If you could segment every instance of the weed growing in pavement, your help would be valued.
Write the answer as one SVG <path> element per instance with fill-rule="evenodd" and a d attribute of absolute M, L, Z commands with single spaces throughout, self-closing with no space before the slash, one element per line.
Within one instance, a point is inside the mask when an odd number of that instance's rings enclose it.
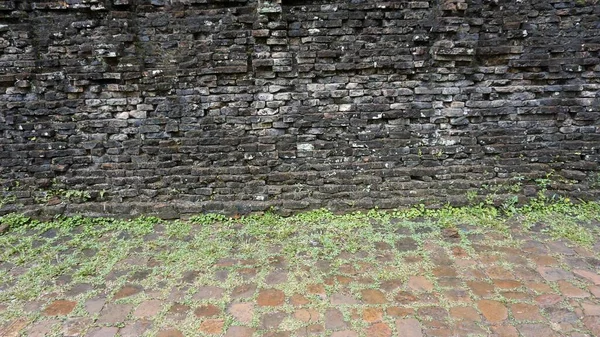
<path fill-rule="evenodd" d="M 594 244 L 600 235 L 599 226 L 593 224 L 600 220 L 600 202 L 573 202 L 567 198 L 553 197 L 540 193 L 525 205 L 519 206 L 515 200 L 498 207 L 484 200 L 468 207 L 453 207 L 448 205 L 438 209 L 428 209 L 422 204 L 404 210 L 386 211 L 375 209 L 369 211 L 337 215 L 325 209 L 314 210 L 285 218 L 269 211 L 264 214 L 230 218 L 217 214 L 205 214 L 192 217 L 188 220 L 165 221 L 149 216 L 128 220 L 76 216 L 58 217 L 51 221 L 38 221 L 19 214 L 10 214 L 0 217 L 0 222 L 9 226 L 8 232 L 0 236 L 0 260 L 27 267 L 27 271 L 18 278 L 0 270 L 0 282 L 16 284 L 9 291 L 0 293 L 0 303 L 13 299 L 28 300 L 42 293 L 57 290 L 59 286 L 50 281 L 67 272 L 76 282 L 102 284 L 118 262 L 132 255 L 155 260 L 158 266 L 152 273 L 167 282 L 191 268 L 201 270 L 212 267 L 219 260 L 234 255 L 239 258 L 254 260 L 256 265 L 268 266 L 272 256 L 280 254 L 301 267 L 318 260 L 334 261 L 339 255 L 350 256 L 362 252 L 373 252 L 377 243 L 385 243 L 391 247 L 408 236 L 417 251 L 430 240 L 445 240 L 438 235 L 441 228 L 454 227 L 465 233 L 463 229 L 465 225 L 484 235 L 488 229 L 500 230 L 508 234 L 509 225 L 518 222 L 526 229 L 541 222 L 550 236 L 567 239 L 577 244 L 589 246 Z M 394 270 L 374 270 L 372 275 L 376 280 L 401 279 L 420 268 L 403 263 L 404 252 L 395 252 L 390 258 L 398 267 Z M 455 243 L 469 248 L 468 239 L 464 235 Z"/>

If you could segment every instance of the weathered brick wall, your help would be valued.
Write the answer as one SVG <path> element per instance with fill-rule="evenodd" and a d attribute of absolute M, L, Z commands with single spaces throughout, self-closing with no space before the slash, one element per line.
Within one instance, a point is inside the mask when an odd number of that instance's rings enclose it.
<path fill-rule="evenodd" d="M 257 0 L 100 0 L 32 1 L 0 0 L 0 176 L 4 187 L 3 210 L 42 209 L 47 215 L 59 212 L 130 215 L 154 212 L 166 218 L 209 210 L 241 213 L 274 207 L 284 212 L 320 207 L 343 209 L 380 207 L 389 208 L 422 202 L 427 204 L 464 203 L 468 192 L 531 195 L 544 186 L 575 197 L 592 198 L 599 196 L 600 110 L 600 4 L 595 0 L 472 0 L 373 1 L 359 0 Z"/>

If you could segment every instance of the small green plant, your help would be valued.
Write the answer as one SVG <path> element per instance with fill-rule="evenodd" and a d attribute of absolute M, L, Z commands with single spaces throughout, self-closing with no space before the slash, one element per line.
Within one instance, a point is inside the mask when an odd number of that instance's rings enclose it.
<path fill-rule="evenodd" d="M 13 204 L 17 199 L 15 195 L 9 194 L 7 194 L 0 197 L 0 208 L 1 208 L 8 204 Z"/>
<path fill-rule="evenodd" d="M 469 205 L 474 205 L 477 199 L 477 195 L 478 195 L 477 191 L 473 190 L 471 190 L 467 192 L 466 197 Z"/>
<path fill-rule="evenodd" d="M 525 177 L 523 176 L 516 176 L 512 178 L 513 182 L 514 183 L 509 186 L 509 191 L 513 193 L 517 193 L 521 192 L 523 184 L 523 182 L 525 179 Z"/>
<path fill-rule="evenodd" d="M 38 203 L 46 203 L 55 198 L 56 198 L 70 202 L 74 202 L 81 201 L 85 202 L 91 199 L 91 194 L 87 191 L 76 190 L 54 189 L 56 190 L 50 189 L 52 190 L 40 191 L 36 191 L 34 194 L 34 200 Z"/>
<path fill-rule="evenodd" d="M 11 229 L 21 228 L 33 221 L 28 217 L 18 213 L 10 213 L 1 217 L 0 218 L 0 223 L 3 224 L 8 225 L 8 228 Z"/>
<path fill-rule="evenodd" d="M 190 234 L 191 226 L 189 222 L 185 222 L 177 220 L 176 221 L 172 221 L 167 223 L 166 228 L 167 235 L 171 237 L 182 238 Z"/>
<path fill-rule="evenodd" d="M 505 215 L 510 216 L 514 215 L 518 212 L 518 208 L 517 205 L 519 200 L 517 196 L 511 196 L 511 197 L 504 201 L 505 202 L 501 205 L 501 209 Z"/>
<path fill-rule="evenodd" d="M 90 199 L 91 199 L 91 197 L 90 193 L 86 191 L 76 190 L 59 190 L 59 195 L 63 197 L 69 201 L 74 201 L 79 200 L 86 201 Z"/>
<path fill-rule="evenodd" d="M 225 222 L 228 218 L 225 216 L 221 214 L 213 213 L 204 213 L 206 214 L 202 214 L 190 217 L 189 220 L 190 222 L 204 226 L 212 225 L 213 224 L 219 222 Z"/>
<path fill-rule="evenodd" d="M 587 180 L 589 184 L 590 188 L 594 189 L 599 188 L 600 188 L 600 172 L 597 172 L 589 175 Z"/>

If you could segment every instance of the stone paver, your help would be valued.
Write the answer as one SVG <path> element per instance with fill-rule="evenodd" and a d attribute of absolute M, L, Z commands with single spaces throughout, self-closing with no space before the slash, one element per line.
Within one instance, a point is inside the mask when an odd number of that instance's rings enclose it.
<path fill-rule="evenodd" d="M 30 337 L 43 337 L 51 334 L 51 330 L 52 331 L 54 326 L 58 324 L 60 322 L 57 320 L 44 320 L 46 321 L 41 321 L 37 322 L 28 328 L 26 335 Z"/>
<path fill-rule="evenodd" d="M 358 337 L 358 333 L 355 332 L 350 330 L 346 330 L 342 331 L 337 331 L 332 334 L 331 337 Z"/>
<path fill-rule="evenodd" d="M 240 322 L 247 324 L 251 323 L 254 313 L 254 303 L 233 303 L 229 308 L 227 312 Z"/>
<path fill-rule="evenodd" d="M 120 304 L 112 303 L 105 306 L 100 313 L 100 315 L 97 322 L 100 324 L 116 324 L 125 321 L 127 317 L 131 311 L 134 305 L 126 304 Z"/>
<path fill-rule="evenodd" d="M 84 335 L 84 333 L 88 328 L 88 327 L 92 325 L 93 321 L 91 318 L 86 318 L 78 317 L 76 318 L 70 318 L 64 321 L 60 330 L 64 337 L 73 337 L 80 336 Z"/>
<path fill-rule="evenodd" d="M 137 320 L 137 321 L 126 323 L 124 327 L 119 330 L 119 336 L 124 337 L 135 337 L 144 335 L 146 332 L 152 328 L 152 322 L 147 320 Z"/>
<path fill-rule="evenodd" d="M 528 304 L 524 303 L 515 303 L 510 305 L 510 309 L 514 318 L 518 320 L 536 321 L 544 319 L 540 313 L 539 308 L 535 305 Z"/>
<path fill-rule="evenodd" d="M 558 335 L 552 330 L 550 326 L 542 324 L 523 324 L 517 326 L 517 329 L 523 337 L 535 337 L 544 336 L 551 337 Z"/>
<path fill-rule="evenodd" d="M 366 289 L 361 292 L 361 293 L 363 301 L 368 304 L 383 304 L 387 302 L 385 295 L 382 291 L 375 289 Z"/>
<path fill-rule="evenodd" d="M 116 300 L 118 299 L 127 297 L 132 296 L 141 292 L 142 288 L 138 286 L 132 285 L 126 285 L 117 292 L 115 294 L 113 298 Z"/>
<path fill-rule="evenodd" d="M 384 323 L 376 323 L 365 330 L 367 336 L 376 337 L 388 337 L 392 336 L 392 331 L 388 325 Z"/>
<path fill-rule="evenodd" d="M 47 316 L 68 315 L 74 309 L 78 302 L 62 300 L 55 301 L 43 310 L 43 314 Z"/>
<path fill-rule="evenodd" d="M 341 311 L 337 309 L 332 308 L 327 310 L 325 313 L 325 327 L 330 330 L 333 330 L 345 328 L 349 325 L 348 324 L 344 319 L 344 317 Z"/>
<path fill-rule="evenodd" d="M 428 291 L 426 292 L 432 291 L 434 287 L 433 283 L 426 278 L 422 276 L 411 276 L 408 282 L 408 288 L 409 288 L 415 291 Z"/>
<path fill-rule="evenodd" d="M 94 298 L 87 300 L 84 304 L 85 310 L 90 314 L 96 314 L 100 312 L 104 306 L 106 302 L 106 298 Z"/>
<path fill-rule="evenodd" d="M 454 318 L 460 320 L 480 321 L 481 319 L 480 315 L 477 310 L 471 307 L 453 307 L 450 311 L 450 315 Z"/>
<path fill-rule="evenodd" d="M 506 307 L 501 303 L 497 301 L 493 300 L 481 300 L 477 302 L 477 306 L 487 320 L 493 323 L 497 323 L 507 319 L 508 317 L 508 311 Z"/>
<path fill-rule="evenodd" d="M 399 337 L 423 337 L 422 329 L 421 325 L 418 320 L 412 318 L 408 318 L 410 319 L 405 319 L 397 320 L 395 326 L 396 324 L 396 330 Z"/>
<path fill-rule="evenodd" d="M 85 336 L 90 337 L 113 337 L 117 335 L 119 328 L 115 327 L 101 327 L 92 330 Z"/>
<path fill-rule="evenodd" d="M 157 300 L 149 300 L 141 303 L 136 309 L 133 314 L 133 316 L 139 318 L 152 317 L 158 314 L 161 310 L 163 305 L 163 301 Z"/>
<path fill-rule="evenodd" d="M 570 279 L 574 276 L 569 272 L 561 268 L 547 267 L 543 266 L 545 267 L 538 267 L 537 270 L 543 278 L 547 281 L 554 281 Z"/>
<path fill-rule="evenodd" d="M 203 305 L 195 309 L 194 312 L 195 315 L 200 318 L 203 317 L 208 317 L 217 315 L 220 313 L 220 309 L 216 306 L 212 304 L 206 304 L 208 305 Z"/>
<path fill-rule="evenodd" d="M 169 328 L 170 329 L 165 329 L 161 330 L 157 333 L 156 337 L 184 337 L 183 333 L 177 329 Z"/>
<path fill-rule="evenodd" d="M 299 309 L 294 312 L 293 317 L 298 320 L 308 323 L 309 322 L 315 322 L 319 320 L 321 316 L 321 314 L 317 311 L 313 309 Z"/>
<path fill-rule="evenodd" d="M 225 335 L 223 336 L 228 337 L 249 337 L 254 336 L 255 330 L 255 329 L 249 327 L 241 326 L 231 326 L 227 331 Z"/>
<path fill-rule="evenodd" d="M 285 295 L 282 290 L 274 289 L 266 289 L 260 291 L 256 301 L 259 306 L 279 306 L 283 305 L 285 299 Z"/>
<path fill-rule="evenodd" d="M 596 285 L 600 285 L 600 274 L 592 272 L 587 270 L 576 269 L 572 271 L 574 274 L 591 282 L 595 284 Z"/>
<path fill-rule="evenodd" d="M 207 334 L 221 334 L 223 330 L 224 324 L 225 323 L 223 319 L 207 319 L 200 324 L 199 330 L 204 333 Z"/>
<path fill-rule="evenodd" d="M 193 243 L 196 250 L 200 244 L 184 234 L 179 242 L 158 232 L 147 235 L 151 248 L 135 247 L 115 265 L 108 267 L 102 283 L 92 276 L 87 279 L 71 270 L 57 277 L 40 296 L 22 299 L 16 296 L 0 305 L 0 336 L 42 336 L 55 334 L 67 337 L 151 336 L 168 337 L 197 336 L 256 337 L 298 337 L 302 336 L 353 337 L 361 336 L 376 337 L 481 336 L 507 337 L 548 336 L 567 337 L 600 336 L 600 241 L 594 249 L 553 241 L 543 232 L 524 232 L 519 228 L 509 230 L 518 240 L 512 241 L 506 233 L 488 229 L 471 234 L 468 230 L 445 233 L 419 225 L 399 229 L 395 239 L 373 243 L 372 250 L 342 253 L 334 257 L 288 257 L 275 245 L 249 258 L 247 252 L 238 256 L 234 249 L 230 256 L 194 263 L 195 253 L 175 255 L 180 247 Z M 12 261 L 2 261 L 0 271 L 7 275 L 7 283 L 0 285 L 2 294 L 27 287 L 14 285 L 28 270 Z M 98 242 L 111 242 L 112 235 L 107 235 Z M 101 251 L 86 252 L 91 258 Z M 15 312 L 24 313 L 22 318 L 14 317 Z"/>

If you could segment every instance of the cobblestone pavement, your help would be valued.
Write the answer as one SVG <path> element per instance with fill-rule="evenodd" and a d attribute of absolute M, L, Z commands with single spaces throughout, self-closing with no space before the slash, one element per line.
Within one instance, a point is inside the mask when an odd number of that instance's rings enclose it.
<path fill-rule="evenodd" d="M 301 256 L 292 259 L 275 243 L 257 253 L 234 248 L 225 256 L 218 256 L 209 263 L 199 262 L 195 258 L 208 254 L 203 246 L 192 249 L 190 235 L 175 239 L 170 237 L 159 226 L 139 242 L 118 231 L 110 232 L 94 240 L 100 244 L 86 248 L 69 248 L 76 232 L 58 232 L 28 233 L 30 246 L 65 247 L 52 252 L 57 255 L 49 258 L 40 253 L 39 261 L 50 261 L 49 265 L 39 266 L 34 260 L 24 263 L 16 257 L 1 262 L 0 336 L 81 336 L 98 337 L 121 336 L 237 336 L 267 336 L 271 337 L 304 336 L 350 337 L 355 336 L 526 336 L 600 336 L 600 242 L 588 247 L 580 247 L 565 241 L 553 239 L 535 228 L 526 232 L 516 227 L 505 231 L 464 226 L 457 232 L 417 226 L 398 229 L 394 241 L 373 241 L 373 248 L 352 253 L 342 252 L 334 258 L 306 259 Z M 76 259 L 71 268 L 56 270 L 40 284 L 31 270 L 42 267 L 40 274 L 53 267 L 52 260 Z M 106 262 L 90 269 L 85 264 L 95 259 Z"/>

